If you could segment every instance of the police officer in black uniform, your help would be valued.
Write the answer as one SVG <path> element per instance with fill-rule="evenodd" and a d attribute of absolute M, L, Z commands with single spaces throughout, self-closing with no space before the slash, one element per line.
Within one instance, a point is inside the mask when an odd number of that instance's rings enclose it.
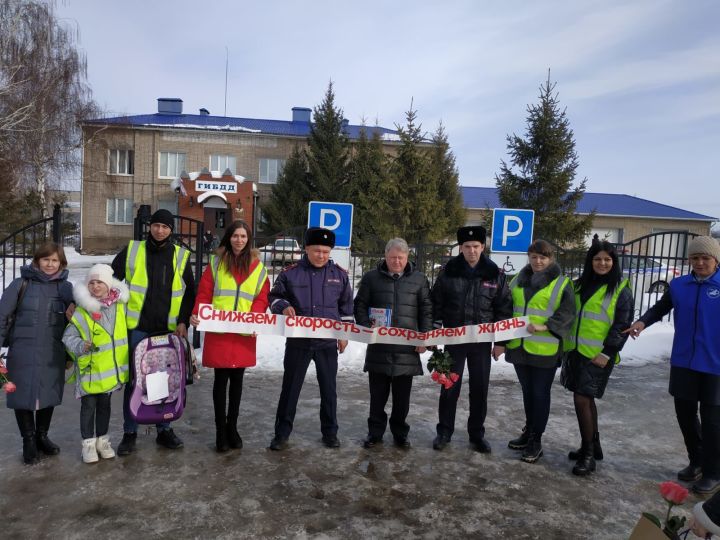
<path fill-rule="evenodd" d="M 307 229 L 305 236 L 305 253 L 300 262 L 285 269 L 277 278 L 269 296 L 271 312 L 288 316 L 300 316 L 317 317 L 349 322 L 353 322 L 353 295 L 347 272 L 330 260 L 330 253 L 335 244 L 335 236 L 332 231 L 317 227 Z M 341 446 L 337 436 L 338 427 L 336 415 L 336 377 L 338 365 L 338 352 L 342 353 L 347 345 L 347 340 L 304 338 L 287 338 L 286 343 L 282 388 L 276 415 L 275 434 L 268 448 L 276 451 L 285 449 L 292 429 L 299 396 L 310 361 L 314 359 L 321 398 L 320 410 L 322 441 L 329 449 Z"/>
<path fill-rule="evenodd" d="M 486 238 L 486 229 L 481 226 L 466 226 L 457 230 L 457 238 L 460 248 L 460 254 L 449 261 L 438 277 L 431 292 L 434 326 L 450 328 L 498 321 L 512 317 L 513 305 L 505 274 L 501 273 L 496 264 L 483 254 Z M 491 448 L 485 437 L 484 423 L 487 411 L 487 400 L 491 360 L 491 343 L 467 343 L 458 345 L 448 345 L 447 349 L 453 359 L 453 369 L 461 378 L 449 389 L 441 388 L 439 403 L 439 421 L 437 425 L 437 436 L 433 442 L 433 449 L 441 450 L 448 444 L 454 431 L 455 416 L 466 360 L 468 365 L 470 410 L 467 426 L 470 442 L 478 452 L 489 453 Z M 496 343 L 492 350 L 492 354 L 495 358 L 504 353 L 504 345 Z"/>

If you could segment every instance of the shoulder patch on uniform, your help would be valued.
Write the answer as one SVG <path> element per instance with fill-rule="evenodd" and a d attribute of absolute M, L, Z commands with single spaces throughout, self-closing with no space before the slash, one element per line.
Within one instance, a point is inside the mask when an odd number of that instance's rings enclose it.
<path fill-rule="evenodd" d="M 336 263 L 334 263 L 334 266 L 346 274 L 348 274 L 348 270 L 347 270 Z"/>
<path fill-rule="evenodd" d="M 297 267 L 298 265 L 298 263 L 293 263 L 283 268 L 282 272 L 285 272 L 292 269 Z"/>

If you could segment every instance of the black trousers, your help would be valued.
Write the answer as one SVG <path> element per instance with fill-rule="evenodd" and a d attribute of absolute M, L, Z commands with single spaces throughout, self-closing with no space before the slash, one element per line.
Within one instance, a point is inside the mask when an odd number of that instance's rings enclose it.
<path fill-rule="evenodd" d="M 699 404 L 700 416 L 698 420 L 698 402 L 694 400 L 687 400 L 675 398 L 675 405 L 676 415 L 688 453 L 689 460 L 694 465 L 701 465 L 703 472 L 703 476 L 715 479 L 720 479 L 720 406 Z"/>
<path fill-rule="evenodd" d="M 338 430 L 336 414 L 337 409 L 336 380 L 338 365 L 338 352 L 335 346 L 316 350 L 300 348 L 286 345 L 284 360 L 284 370 L 281 393 L 277 409 L 275 424 L 275 437 L 283 439 L 288 438 L 292 430 L 300 393 L 310 361 L 314 359 L 321 398 L 320 411 L 321 431 L 323 436 L 336 435 Z"/>
<path fill-rule="evenodd" d="M 543 368 L 522 364 L 514 364 L 515 370 L 522 388 L 524 408 L 528 430 L 540 436 L 545 430 L 549 416 L 551 401 L 551 391 L 557 367 Z"/>
<path fill-rule="evenodd" d="M 243 381 L 245 368 L 214 368 L 215 375 L 213 385 L 213 396 L 214 412 L 216 425 L 223 425 L 228 422 L 234 425 L 237 421 L 242 394 Z M 226 396 L 228 397 L 227 412 L 226 411 Z"/>
<path fill-rule="evenodd" d="M 406 421 L 409 410 L 413 376 L 409 375 L 403 376 L 390 376 L 377 373 L 369 372 L 370 406 L 370 413 L 368 419 L 368 432 L 370 436 L 382 438 L 387 426 L 388 418 L 385 409 L 391 390 L 392 392 L 392 409 L 389 422 L 390 430 L 394 437 L 401 438 L 406 438 L 409 432 L 409 426 Z"/>
<path fill-rule="evenodd" d="M 487 404 L 491 359 L 491 343 L 473 343 L 458 345 L 448 345 L 447 349 L 453 360 L 453 371 L 461 377 L 450 389 L 441 388 L 438 411 L 439 421 L 436 428 L 437 434 L 450 439 L 454 430 L 457 403 L 460 393 L 466 360 L 469 373 L 469 393 L 470 409 L 467 426 L 470 440 L 477 440 L 483 438 L 485 433 L 484 423 L 487 413 Z"/>
<path fill-rule="evenodd" d="M 111 393 L 101 393 L 99 394 L 90 394 L 81 397 L 80 423 L 81 435 L 83 439 L 88 439 L 105 435 L 108 433 L 111 411 Z"/>

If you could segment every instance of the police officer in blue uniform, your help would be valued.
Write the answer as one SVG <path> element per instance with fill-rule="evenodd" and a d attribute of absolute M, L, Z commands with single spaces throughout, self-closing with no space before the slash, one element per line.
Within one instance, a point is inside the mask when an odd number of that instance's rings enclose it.
<path fill-rule="evenodd" d="M 335 244 L 335 235 L 331 230 L 312 226 L 305 233 L 305 254 L 299 263 L 290 266 L 277 277 L 269 296 L 271 312 L 288 316 L 300 316 L 317 317 L 349 322 L 353 322 L 353 295 L 347 272 L 330 260 L 330 253 Z M 338 365 L 338 352 L 342 353 L 347 345 L 347 340 L 304 338 L 287 338 L 286 343 L 282 388 L 276 415 L 274 439 L 270 442 L 269 449 L 277 451 L 285 449 L 293 426 L 299 396 L 310 361 L 314 359 L 321 398 L 320 412 L 322 441 L 329 449 L 341 446 L 337 436 L 338 426 L 336 416 L 336 377 Z"/>

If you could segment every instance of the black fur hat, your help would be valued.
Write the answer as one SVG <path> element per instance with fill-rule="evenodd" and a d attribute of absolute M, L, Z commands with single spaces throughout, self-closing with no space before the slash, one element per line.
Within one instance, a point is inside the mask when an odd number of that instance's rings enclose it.
<path fill-rule="evenodd" d="M 306 230 L 304 241 L 305 246 L 314 245 L 320 245 L 327 246 L 334 249 L 335 243 L 335 235 L 333 231 L 324 228 L 316 227 L 311 227 Z"/>

